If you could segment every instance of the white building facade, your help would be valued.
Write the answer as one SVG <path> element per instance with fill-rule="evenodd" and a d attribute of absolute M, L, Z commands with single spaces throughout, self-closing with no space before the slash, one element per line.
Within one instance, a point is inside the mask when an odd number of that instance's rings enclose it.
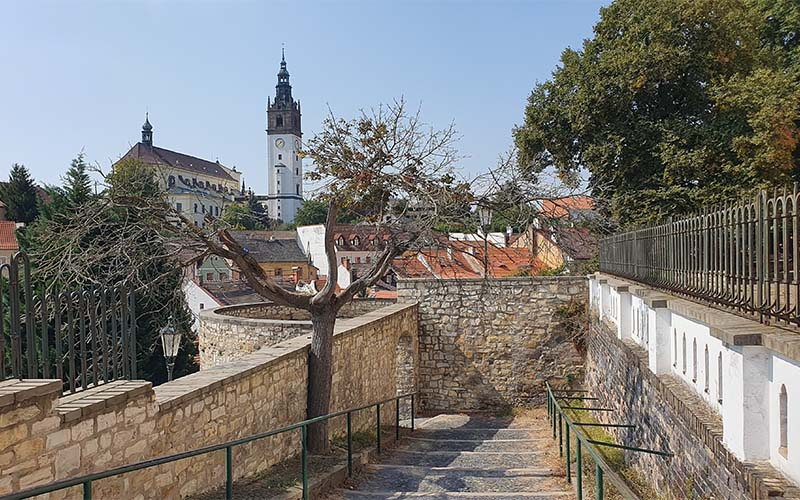
<path fill-rule="evenodd" d="M 218 161 L 211 161 L 155 146 L 153 142 L 153 128 L 147 116 L 141 131 L 142 139 L 125 154 L 120 161 L 133 160 L 147 165 L 152 168 L 159 183 L 166 193 L 172 206 L 199 227 L 203 227 L 207 216 L 213 218 L 221 217 L 226 206 L 234 202 L 241 180 L 241 174 L 233 168 L 229 168 Z"/>
<path fill-rule="evenodd" d="M 268 184 L 267 205 L 269 217 L 288 223 L 292 222 L 303 201 L 303 168 L 300 153 L 302 136 L 300 102 L 293 99 L 285 60 L 282 56 L 274 100 L 268 100 L 267 109 L 267 154 Z"/>
<path fill-rule="evenodd" d="M 723 444 L 741 461 L 767 461 L 796 483 L 800 484 L 800 364 L 797 334 L 777 327 L 766 326 L 754 321 L 604 275 L 590 275 L 590 307 L 592 314 L 616 331 L 618 338 L 636 343 L 647 352 L 649 370 L 658 375 L 670 375 L 682 381 L 721 417 L 723 428 Z"/>

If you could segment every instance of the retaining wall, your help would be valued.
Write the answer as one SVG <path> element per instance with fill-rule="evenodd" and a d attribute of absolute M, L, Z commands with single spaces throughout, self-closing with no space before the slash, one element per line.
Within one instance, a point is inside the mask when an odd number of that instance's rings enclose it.
<path fill-rule="evenodd" d="M 12 381 L 0 383 L 0 494 L 6 493 L 65 478 L 239 438 L 295 423 L 305 419 L 308 347 L 310 342 L 304 335 L 257 351 L 236 361 L 198 372 L 152 389 L 148 382 L 136 381 L 113 383 L 61 398 L 61 381 Z M 390 306 L 356 318 L 337 321 L 334 345 L 334 368 L 331 410 L 335 411 L 388 398 L 415 386 L 413 369 L 410 380 L 398 380 L 397 376 L 409 376 L 405 358 L 398 363 L 398 344 L 416 348 L 417 306 L 412 304 Z M 224 452 L 215 452 L 93 483 L 95 498 L 173 499 L 204 491 L 225 484 Z M 299 430 L 233 448 L 234 477 L 255 474 L 299 452 Z M 374 411 L 364 411 L 353 418 L 356 431 L 374 425 Z M 81 498 L 79 487 L 50 498 Z M 331 423 L 334 433 L 344 429 L 344 418 Z M 394 411 L 385 411 L 386 424 L 394 419 Z"/>
<path fill-rule="evenodd" d="M 438 280 L 416 279 L 398 281 L 398 302 L 419 302 L 420 333 L 419 356 L 420 399 L 423 410 L 491 410 L 543 400 L 544 380 L 581 376 L 583 361 L 562 327 L 556 313 L 575 300 L 585 301 L 587 294 L 586 278 L 582 277 L 527 277 L 522 278 Z"/>

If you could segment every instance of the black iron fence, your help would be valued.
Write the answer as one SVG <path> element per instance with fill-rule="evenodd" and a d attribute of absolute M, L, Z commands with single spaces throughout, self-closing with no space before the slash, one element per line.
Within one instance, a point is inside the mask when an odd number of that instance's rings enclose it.
<path fill-rule="evenodd" d="M 117 379 L 131 379 L 136 377 L 135 294 L 131 287 L 124 284 L 110 288 L 63 289 L 47 291 L 33 289 L 29 259 L 24 253 L 19 253 L 0 266 L 0 380 L 12 378 L 56 378 L 64 380 L 64 392 L 72 392 Z"/>
<path fill-rule="evenodd" d="M 668 223 L 606 237 L 600 243 L 600 267 L 601 271 L 728 307 L 769 324 L 800 325 L 800 278 L 798 274 L 798 240 L 800 227 L 799 194 L 796 184 L 791 192 L 760 193 L 752 199 Z"/>

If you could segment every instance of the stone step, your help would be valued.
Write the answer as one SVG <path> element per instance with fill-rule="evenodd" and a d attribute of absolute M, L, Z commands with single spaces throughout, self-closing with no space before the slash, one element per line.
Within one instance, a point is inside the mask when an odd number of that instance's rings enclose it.
<path fill-rule="evenodd" d="M 360 490 L 369 492 L 374 491 L 421 492 L 427 493 L 470 492 L 475 493 L 513 491 L 556 491 L 563 490 L 563 477 L 549 469 L 507 469 L 503 468 L 487 469 L 475 469 L 459 467 L 431 467 L 384 465 L 368 465 L 365 470 L 370 473 L 369 479 Z"/>
<path fill-rule="evenodd" d="M 381 463 L 395 465 L 412 465 L 426 467 L 455 467 L 478 468 L 519 468 L 536 467 L 537 464 L 541 464 L 544 457 L 544 452 L 516 452 L 512 453 L 500 452 L 452 451 L 410 451 L 402 449 L 398 449 L 381 458 Z"/>
<path fill-rule="evenodd" d="M 456 440 L 480 440 L 482 441 L 491 440 L 536 439 L 541 437 L 541 432 L 534 429 L 520 428 L 505 428 L 501 429 L 481 428 L 433 429 L 426 428 L 415 431 L 413 435 L 417 437 L 431 439 Z"/>
<path fill-rule="evenodd" d="M 352 500 L 385 500 L 408 499 L 441 500 L 517 500 L 521 499 L 534 500 L 562 500 L 566 498 L 574 498 L 574 494 L 570 492 L 556 491 L 522 492 L 487 492 L 483 493 L 465 492 L 432 493 L 416 492 L 402 492 L 384 491 L 368 492 L 339 490 L 341 498 Z"/>
<path fill-rule="evenodd" d="M 544 446 L 551 445 L 551 441 L 549 438 L 529 439 L 497 439 L 491 440 L 469 439 L 434 439 L 422 437 L 410 437 L 406 439 L 406 449 L 413 451 L 478 451 L 501 452 L 522 452 L 534 450 L 538 446 Z"/>

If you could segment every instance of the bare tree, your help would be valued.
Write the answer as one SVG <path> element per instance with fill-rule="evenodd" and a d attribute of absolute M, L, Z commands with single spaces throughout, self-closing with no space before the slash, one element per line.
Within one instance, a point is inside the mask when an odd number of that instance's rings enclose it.
<path fill-rule="evenodd" d="M 109 177 L 117 180 L 96 200 L 43 243 L 43 253 L 49 253 L 51 265 L 38 271 L 56 279 L 80 276 L 85 282 L 95 279 L 99 263 L 109 269 L 119 262 L 130 265 L 131 259 L 119 259 L 125 255 L 136 255 L 137 266 L 147 266 L 149 260 L 168 258 L 184 265 L 213 254 L 229 260 L 258 294 L 275 303 L 310 311 L 313 332 L 309 358 L 307 415 L 310 419 L 330 412 L 333 334 L 338 311 L 346 304 L 375 284 L 387 273 L 394 258 L 406 251 L 421 247 L 440 237 L 434 234 L 433 227 L 457 212 L 450 207 L 467 205 L 471 198 L 468 184 L 457 179 L 454 173 L 456 132 L 452 126 L 442 129 L 430 128 L 420 120 L 419 112 L 409 112 L 402 100 L 361 112 L 356 118 L 345 120 L 330 114 L 323 123 L 322 130 L 303 147 L 303 155 L 314 163 L 309 177 L 321 186 L 321 197 L 328 205 L 324 246 L 328 265 L 327 283 L 316 293 L 303 293 L 282 288 L 232 235 L 222 220 L 207 217 L 201 228 L 171 205 L 163 191 L 153 189 L 153 168 L 130 160 L 118 163 Z M 337 291 L 337 261 L 334 236 L 337 215 L 342 208 L 357 214 L 381 236 L 369 268 L 343 290 Z M 327 424 L 318 424 L 309 428 L 309 447 L 314 452 L 325 452 L 329 447 Z M 93 250 L 84 246 L 87 236 L 103 233 L 115 243 Z M 122 278 L 136 282 L 137 269 L 124 268 Z M 148 189 L 127 190 L 124 186 L 141 181 Z M 125 220 L 106 215 L 111 210 L 124 215 Z"/>

